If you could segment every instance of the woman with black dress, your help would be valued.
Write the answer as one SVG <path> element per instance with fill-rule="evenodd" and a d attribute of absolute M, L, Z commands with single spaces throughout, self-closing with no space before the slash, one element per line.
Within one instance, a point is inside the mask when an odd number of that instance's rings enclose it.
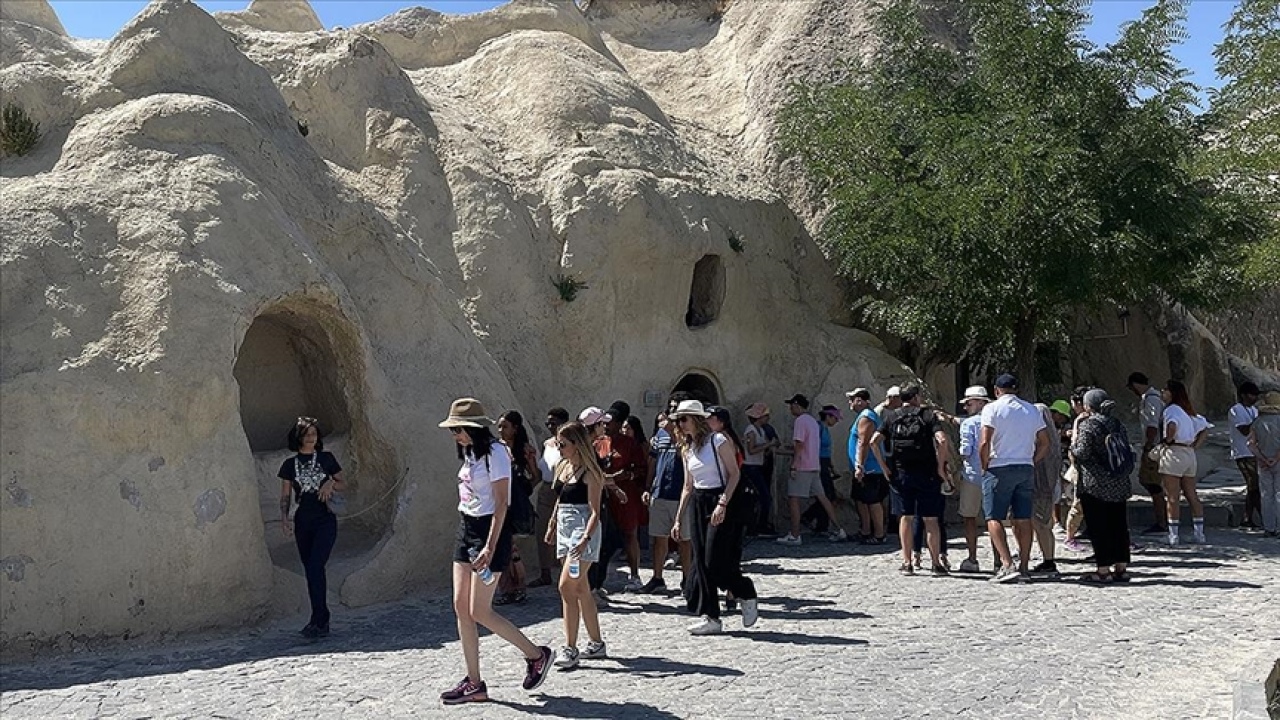
<path fill-rule="evenodd" d="M 304 637 L 313 638 L 326 637 L 329 633 L 330 612 L 327 606 L 327 585 L 325 567 L 336 541 L 337 518 L 327 505 L 334 493 L 345 489 L 339 463 L 331 453 L 323 451 L 323 437 L 316 418 L 300 417 L 288 434 L 288 448 L 296 454 L 283 462 L 278 475 L 282 481 L 280 503 L 282 527 L 285 536 L 294 535 L 304 569 L 311 608 L 310 621 L 300 632 Z M 291 522 L 289 513 L 296 498 L 297 509 Z"/>

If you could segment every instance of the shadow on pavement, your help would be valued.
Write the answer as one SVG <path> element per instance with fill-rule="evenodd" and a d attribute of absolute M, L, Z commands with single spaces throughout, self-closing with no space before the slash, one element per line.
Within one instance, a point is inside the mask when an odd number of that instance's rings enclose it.
<path fill-rule="evenodd" d="M 596 671 L 608 673 L 622 673 L 650 678 L 661 678 L 685 675 L 703 675 L 721 677 L 733 677 L 745 675 L 741 670 L 716 666 L 682 662 L 656 657 L 645 656 L 632 658 L 620 657 L 610 657 L 602 661 L 606 663 L 611 661 L 617 663 L 617 667 L 597 664 L 581 665 L 572 672 L 587 671 Z"/>
<path fill-rule="evenodd" d="M 804 633 L 791 633 L 772 631 L 736 630 L 738 631 L 726 631 L 723 635 L 760 642 L 799 645 L 830 645 L 834 646 L 843 645 L 847 646 L 868 645 L 868 641 L 861 639 Z"/>
<path fill-rule="evenodd" d="M 334 613 L 331 637 L 315 640 L 302 639 L 295 629 L 278 623 L 233 634 L 227 634 L 182 646 L 135 649 L 116 647 L 79 655 L 37 659 L 29 663 L 5 662 L 0 671 L 0 692 L 59 689 L 105 681 L 207 670 L 272 658 L 351 652 L 392 652 L 401 650 L 437 648 L 457 638 L 454 623 L 424 623 L 423 614 L 438 614 L 440 609 L 421 606 L 403 606 L 389 612 L 385 610 L 372 614 L 340 611 Z"/>
<path fill-rule="evenodd" d="M 766 564 L 756 561 L 743 563 L 742 568 L 743 573 L 747 575 L 775 576 L 780 575 L 791 575 L 795 576 L 808 575 L 826 575 L 830 572 L 823 570 L 815 570 L 787 569 L 777 564 Z"/>
<path fill-rule="evenodd" d="M 532 715 L 573 718 L 638 718 L 660 720 L 678 720 L 679 716 L 642 703 L 630 702 L 613 703 L 562 696 L 552 696 L 542 695 L 543 705 L 526 704 L 503 701 L 493 701 L 494 704 L 500 705 Z"/>

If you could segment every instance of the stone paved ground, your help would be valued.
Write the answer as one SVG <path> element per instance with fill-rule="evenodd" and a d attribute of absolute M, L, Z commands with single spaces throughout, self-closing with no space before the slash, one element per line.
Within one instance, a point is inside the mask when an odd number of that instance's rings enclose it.
<path fill-rule="evenodd" d="M 1138 558 L 1131 585 L 1096 588 L 1063 581 L 995 586 L 978 577 L 899 577 L 890 550 L 812 542 L 794 551 L 763 542 L 749 546 L 747 567 L 761 594 L 761 621 L 748 632 L 731 616 L 724 637 L 692 638 L 682 629 L 689 620 L 672 600 L 619 595 L 602 618 L 612 657 L 570 673 L 553 673 L 539 693 L 527 694 L 518 686 L 523 664 L 515 652 L 493 636 L 482 639 L 482 658 L 494 704 L 445 709 L 436 696 L 463 673 L 451 615 L 445 598 L 420 599 L 336 614 L 334 637 L 311 644 L 294 638 L 298 620 L 169 646 L 81 654 L 3 668 L 0 714 L 6 720 L 25 718 L 204 717 L 232 718 L 321 717 L 809 718 L 814 717 L 1221 718 L 1230 715 L 1232 681 L 1270 667 L 1280 649 L 1280 542 L 1220 529 L 1206 548 L 1153 549 Z M 508 613 L 537 641 L 553 645 L 561 635 L 556 596 L 543 588 L 529 603 Z"/>

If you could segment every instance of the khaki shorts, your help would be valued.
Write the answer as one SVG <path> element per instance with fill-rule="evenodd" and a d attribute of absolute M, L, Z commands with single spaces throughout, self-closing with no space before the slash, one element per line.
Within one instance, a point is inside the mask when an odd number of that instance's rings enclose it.
<path fill-rule="evenodd" d="M 1161 475 L 1177 477 L 1194 477 L 1197 473 L 1197 460 L 1195 449 L 1187 446 L 1168 445 L 1157 447 L 1158 457 L 1158 468 Z"/>
<path fill-rule="evenodd" d="M 982 518 L 983 491 L 980 485 L 965 480 L 959 483 L 959 505 L 958 514 L 963 518 Z"/>
<path fill-rule="evenodd" d="M 825 496 L 824 488 L 821 481 L 820 471 L 795 471 L 788 479 L 788 497 L 800 498 L 802 499 L 812 497 Z"/>
<path fill-rule="evenodd" d="M 679 500 L 668 500 L 654 498 L 650 500 L 648 530 L 650 537 L 668 537 L 674 525 L 679 506 Z M 681 522 L 682 528 L 682 536 L 690 538 L 692 531 L 692 500 L 686 508 Z"/>

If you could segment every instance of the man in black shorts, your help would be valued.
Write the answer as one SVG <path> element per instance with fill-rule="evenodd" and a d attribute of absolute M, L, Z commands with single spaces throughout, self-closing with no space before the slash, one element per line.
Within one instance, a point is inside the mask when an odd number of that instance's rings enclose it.
<path fill-rule="evenodd" d="M 888 484 L 876 458 L 869 448 L 870 440 L 881 424 L 879 417 L 871 407 L 871 394 L 866 388 L 857 388 L 845 394 L 855 418 L 848 442 L 848 454 L 850 466 L 854 470 L 851 497 L 856 502 L 861 522 L 858 540 L 864 543 L 881 544 L 885 542 L 885 523 L 883 502 L 888 493 Z"/>

